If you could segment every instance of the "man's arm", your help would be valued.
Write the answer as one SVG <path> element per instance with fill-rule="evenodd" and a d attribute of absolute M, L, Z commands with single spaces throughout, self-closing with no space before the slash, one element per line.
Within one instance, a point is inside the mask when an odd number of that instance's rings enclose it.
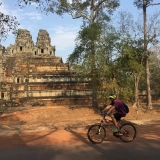
<path fill-rule="evenodd" d="M 113 106 L 112 105 L 108 105 L 108 106 L 104 108 L 102 112 L 107 112 L 109 110 L 111 110 L 109 109 Z"/>
<path fill-rule="evenodd" d="M 108 116 L 110 113 L 112 113 L 113 110 L 115 110 L 115 106 L 111 106 L 107 113 Z"/>

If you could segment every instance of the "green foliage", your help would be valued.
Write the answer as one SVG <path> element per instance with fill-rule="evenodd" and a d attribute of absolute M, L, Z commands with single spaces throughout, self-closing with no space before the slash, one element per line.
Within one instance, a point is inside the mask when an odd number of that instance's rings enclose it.
<path fill-rule="evenodd" d="M 96 88 L 98 96 L 106 101 L 109 93 L 117 93 L 120 97 L 125 99 L 129 101 L 133 101 L 134 93 L 134 82 L 133 75 L 137 73 L 142 72 L 143 68 L 143 49 L 141 40 L 137 41 L 130 39 L 120 39 L 120 34 L 112 27 L 108 26 L 104 29 L 100 22 L 95 24 L 88 26 L 78 33 L 79 35 L 76 40 L 76 47 L 74 52 L 69 56 L 68 60 L 73 69 L 77 71 L 83 78 L 87 78 L 91 80 Z M 94 50 L 94 55 L 92 51 L 92 44 L 95 48 Z M 94 59 L 94 65 L 93 67 L 92 61 Z"/>
<path fill-rule="evenodd" d="M 118 98 L 119 98 L 126 101 L 126 102 L 128 101 L 129 102 L 133 102 L 134 93 L 133 80 L 131 78 L 127 78 L 129 79 L 123 78 L 126 80 L 122 80 L 121 82 L 120 76 L 119 78 L 111 81 L 107 83 L 106 82 L 106 86 L 105 89 L 101 90 L 100 94 L 99 92 L 99 96 L 106 104 L 108 100 L 108 96 L 110 93 L 114 93 L 117 94 Z M 127 79 L 127 83 L 126 81 Z"/>
<path fill-rule="evenodd" d="M 97 23 L 94 23 L 82 29 L 79 33 L 76 39 L 76 46 L 74 52 L 69 56 L 70 57 L 66 60 L 69 61 L 71 65 L 75 63 L 82 63 L 85 57 L 86 61 L 89 61 L 86 59 L 90 58 L 89 59 L 93 57 L 93 55 L 96 50 L 95 48 L 99 47 L 98 46 L 98 44 L 96 42 L 99 40 L 101 31 L 101 25 Z"/>
<path fill-rule="evenodd" d="M 141 71 L 143 68 L 144 61 L 143 58 L 144 58 L 143 56 L 144 50 L 142 45 L 136 45 L 139 43 L 131 40 L 127 40 L 127 44 L 126 42 L 122 42 L 121 47 L 121 56 L 119 56 L 117 60 L 118 66 L 121 66 L 121 69 L 123 66 L 124 71 L 128 72 L 128 74 L 131 74 L 141 72 Z"/>
<path fill-rule="evenodd" d="M 101 23 L 96 23 L 94 24 L 89 26 L 80 31 L 76 41 L 76 47 L 74 53 L 69 56 L 68 60 L 73 69 L 77 71 L 83 78 L 87 78 L 91 80 L 92 83 L 96 89 L 98 95 L 102 98 L 106 99 L 106 95 L 110 93 L 117 88 L 117 83 L 114 79 L 115 66 L 113 60 L 112 54 L 115 50 L 116 41 L 119 40 L 118 36 L 119 35 L 113 32 L 115 30 L 105 30 L 102 27 Z M 105 85 L 106 86 L 108 87 L 102 91 L 102 87 L 103 89 Z M 92 46 L 94 46 L 94 50 L 92 50 Z"/>
<path fill-rule="evenodd" d="M 124 88 L 119 88 L 119 98 L 125 101 L 126 102 L 133 102 L 134 100 L 134 93 L 133 88 L 129 87 L 127 84 Z"/>
<path fill-rule="evenodd" d="M 152 53 L 150 57 L 150 64 L 151 80 L 151 87 L 153 92 L 153 96 L 155 100 L 159 98 L 160 96 L 160 80 L 159 82 L 160 76 L 160 64 L 159 51 L 159 47 L 153 47 L 153 51 L 150 53 Z"/>

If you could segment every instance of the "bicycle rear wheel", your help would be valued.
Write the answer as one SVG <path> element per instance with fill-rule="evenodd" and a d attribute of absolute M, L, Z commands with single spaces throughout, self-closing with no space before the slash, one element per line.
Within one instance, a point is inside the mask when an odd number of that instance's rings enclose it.
<path fill-rule="evenodd" d="M 100 124 L 96 124 L 98 125 L 93 125 L 89 127 L 87 134 L 89 141 L 95 144 L 97 144 L 102 143 L 106 136 L 106 131 L 103 125 L 102 127 Z"/>
<path fill-rule="evenodd" d="M 130 123 L 126 123 L 122 124 L 122 126 L 120 128 L 120 134 L 122 134 L 120 137 L 120 139 L 124 142 L 132 142 L 136 137 L 136 129 L 134 125 Z"/>

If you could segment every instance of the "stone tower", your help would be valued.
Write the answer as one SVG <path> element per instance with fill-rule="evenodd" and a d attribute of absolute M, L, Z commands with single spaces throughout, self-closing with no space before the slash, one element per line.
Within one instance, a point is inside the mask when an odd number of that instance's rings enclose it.
<path fill-rule="evenodd" d="M 55 46 L 51 46 L 51 42 L 48 32 L 45 30 L 40 29 L 38 35 L 36 45 L 34 48 L 34 54 L 37 55 L 48 55 L 55 56 Z"/>
<path fill-rule="evenodd" d="M 24 53 L 25 52 L 32 52 L 33 50 L 34 44 L 32 40 L 32 36 L 31 36 L 29 31 L 28 30 L 20 29 L 19 28 L 15 42 L 15 44 L 14 45 L 10 45 L 7 49 L 7 55 L 12 56 L 16 56 L 14 55 L 18 52 Z"/>

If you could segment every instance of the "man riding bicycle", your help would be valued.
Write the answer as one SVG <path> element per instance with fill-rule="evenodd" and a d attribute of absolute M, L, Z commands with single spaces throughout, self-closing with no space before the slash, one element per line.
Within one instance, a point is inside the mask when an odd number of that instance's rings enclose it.
<path fill-rule="evenodd" d="M 106 106 L 104 110 L 102 111 L 105 112 L 111 117 L 111 118 L 115 127 L 112 131 L 113 132 L 119 132 L 119 128 L 117 120 L 118 121 L 122 118 L 120 117 L 125 117 L 126 115 L 126 110 L 124 106 L 122 101 L 118 99 L 117 100 L 117 96 L 113 94 L 108 97 L 109 98 L 111 102 L 110 105 Z"/>

